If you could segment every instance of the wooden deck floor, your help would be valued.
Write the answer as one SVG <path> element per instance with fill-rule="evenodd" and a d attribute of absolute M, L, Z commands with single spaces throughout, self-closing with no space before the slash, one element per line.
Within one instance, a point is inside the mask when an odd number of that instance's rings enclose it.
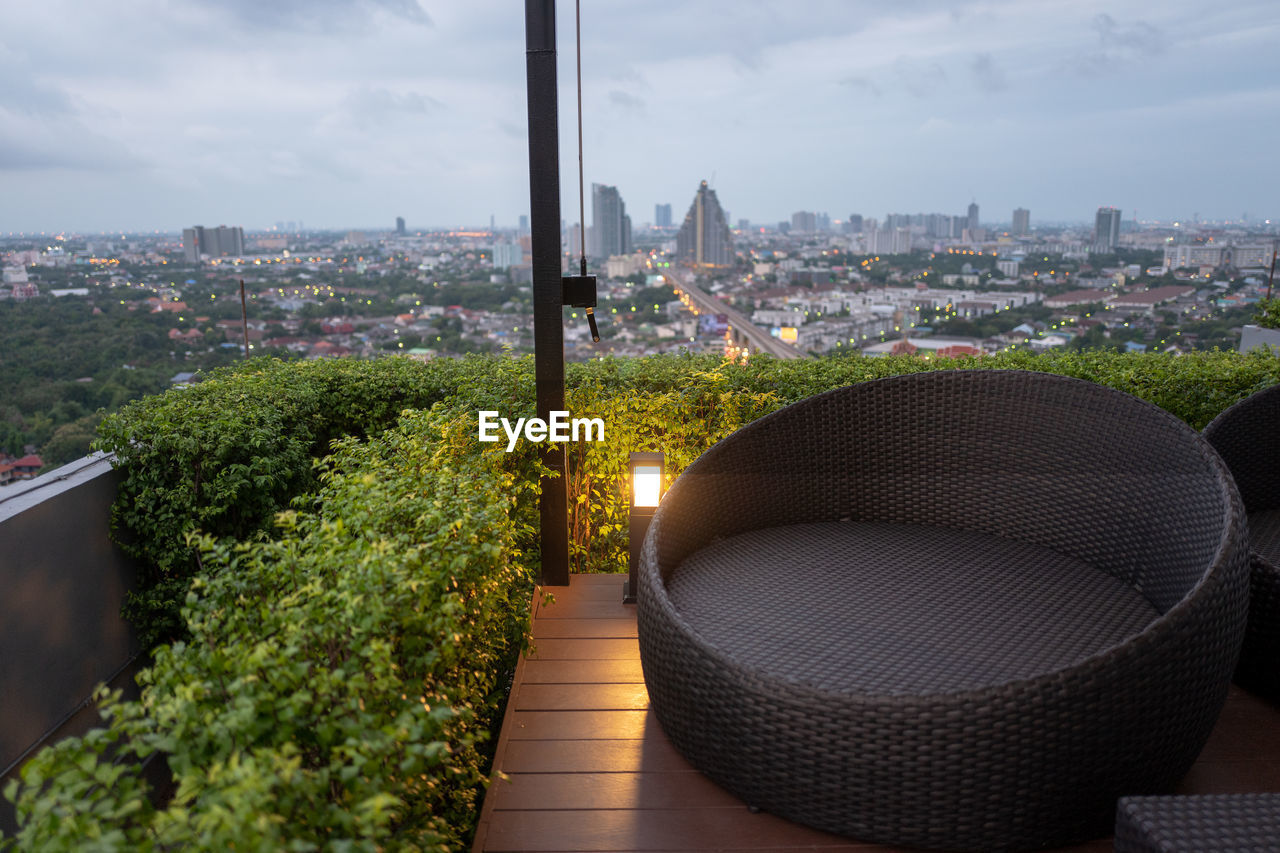
<path fill-rule="evenodd" d="M 867 853 L 897 849 L 831 836 L 768 814 L 751 814 L 740 800 L 704 778 L 677 754 L 650 713 L 638 655 L 635 608 L 621 604 L 621 575 L 574 575 L 568 588 L 553 588 L 554 604 L 534 610 L 535 653 L 519 664 L 494 763 L 510 780 L 494 782 L 484 804 L 473 851 L 486 851 L 861 851 Z M 1280 791 L 1280 709 L 1235 689 L 1208 745 L 1183 785 L 1183 793 Z M 1070 848 L 1075 853 L 1111 851 L 1110 839 Z"/>

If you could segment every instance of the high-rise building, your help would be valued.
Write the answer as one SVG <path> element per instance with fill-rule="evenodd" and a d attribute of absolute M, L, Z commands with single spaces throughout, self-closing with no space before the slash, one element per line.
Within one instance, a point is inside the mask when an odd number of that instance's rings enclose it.
<path fill-rule="evenodd" d="M 699 266 L 730 266 L 734 259 L 734 249 L 729 228 L 715 191 L 703 180 L 700 184 L 677 237 L 677 256 L 679 260 Z"/>
<path fill-rule="evenodd" d="M 492 246 L 492 265 L 494 269 L 505 269 L 523 264 L 523 253 L 521 245 L 517 242 L 499 241 Z"/>
<path fill-rule="evenodd" d="M 859 214 L 850 214 L 847 220 L 847 230 L 851 233 L 861 233 L 863 229 L 863 217 Z"/>
<path fill-rule="evenodd" d="M 204 230 L 202 226 L 197 226 L 193 228 L 188 228 L 183 230 L 183 249 L 185 261 L 196 263 L 200 257 L 200 239 Z"/>
<path fill-rule="evenodd" d="M 244 252 L 244 240 L 243 229 L 238 226 L 234 227 L 220 226 L 216 228 L 206 228 L 201 225 L 183 230 L 183 245 L 185 258 L 192 262 L 198 261 L 201 256 L 219 257 L 226 256 L 242 256 Z"/>
<path fill-rule="evenodd" d="M 1119 245 L 1119 239 L 1121 216 L 1121 210 L 1111 207 L 1100 207 L 1096 213 L 1094 240 L 1095 251 L 1102 253 L 1112 252 Z"/>
<path fill-rule="evenodd" d="M 656 227 L 663 228 L 671 227 L 672 223 L 672 208 L 670 203 L 655 204 L 655 216 L 654 221 Z"/>
<path fill-rule="evenodd" d="M 616 187 L 593 183 L 592 194 L 593 222 L 589 233 L 588 255 L 602 262 L 612 256 L 628 254 L 631 252 L 631 228 L 630 219 L 625 210 L 625 205 Z"/>
<path fill-rule="evenodd" d="M 974 202 L 968 206 L 967 215 L 967 223 L 966 227 L 972 232 L 976 232 L 979 228 L 979 206 Z"/>
<path fill-rule="evenodd" d="M 1029 220 L 1030 214 L 1028 209 L 1019 207 L 1013 211 L 1012 220 L 1012 233 L 1016 236 L 1023 236 L 1030 232 Z"/>
<path fill-rule="evenodd" d="M 956 237 L 966 225 L 967 219 L 939 213 L 933 213 L 922 216 L 925 236 L 947 239 Z"/>
<path fill-rule="evenodd" d="M 576 223 L 567 230 L 567 243 L 569 257 L 576 260 L 583 252 L 583 238 L 581 225 Z"/>
<path fill-rule="evenodd" d="M 403 237 L 406 233 L 406 227 L 405 218 L 398 216 L 395 221 L 396 225 L 396 234 Z"/>
<path fill-rule="evenodd" d="M 812 233 L 816 231 L 816 213 L 805 211 L 799 211 L 792 214 L 791 221 L 791 231 L 794 233 Z"/>
<path fill-rule="evenodd" d="M 528 215 L 520 215 L 518 218 L 518 236 L 522 237 L 529 235 L 529 220 Z"/>

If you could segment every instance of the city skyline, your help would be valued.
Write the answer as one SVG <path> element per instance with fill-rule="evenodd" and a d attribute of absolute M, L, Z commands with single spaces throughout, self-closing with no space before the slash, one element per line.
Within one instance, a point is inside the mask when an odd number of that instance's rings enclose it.
<path fill-rule="evenodd" d="M 1280 7 L 1252 0 L 1219 3 L 1210 15 L 1196 3 L 963 3 L 763 2 L 664 7 L 628 2 L 586 4 L 582 11 L 586 182 L 611 185 L 641 211 L 683 200 L 691 183 L 706 177 L 738 218 L 768 225 L 799 209 L 874 216 L 896 210 L 960 212 L 976 199 L 990 222 L 1003 222 L 1017 206 L 1034 210 L 1034 222 L 1088 222 L 1099 207 L 1119 207 L 1127 220 L 1276 218 L 1263 176 L 1273 160 L 1267 148 L 1280 126 L 1280 58 L 1268 49 L 1280 29 Z M 261 5 L 243 0 L 196 0 L 181 7 L 140 0 L 99 7 L 55 1 L 12 8 L 0 45 L 0 191 L 13 200 L 0 215 L 0 232 L 175 230 L 195 221 L 239 223 L 251 231 L 288 219 L 316 228 L 369 227 L 404 216 L 411 229 L 496 222 L 511 227 L 529 208 L 522 7 L 500 0 L 455 4 L 393 0 L 332 0 Z M 561 166 L 575 160 L 572 6 L 559 8 Z M 577 195 L 575 170 L 563 168 L 562 205 Z"/>

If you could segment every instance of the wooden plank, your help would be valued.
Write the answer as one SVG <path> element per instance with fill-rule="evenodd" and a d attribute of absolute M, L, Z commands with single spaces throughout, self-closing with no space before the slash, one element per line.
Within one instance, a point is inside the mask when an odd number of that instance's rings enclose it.
<path fill-rule="evenodd" d="M 593 576 L 574 575 L 569 588 L 555 588 L 556 603 L 535 609 L 536 654 L 520 661 L 494 764 L 510 777 L 510 783 L 495 782 L 485 800 L 474 850 L 608 851 L 619 850 L 707 851 L 891 851 L 895 848 L 835 838 L 769 815 L 753 815 L 687 764 L 662 733 L 647 704 L 634 633 L 619 638 L 610 634 L 634 629 L 634 607 L 619 605 L 621 575 Z M 1184 793 L 1280 790 L 1280 709 L 1233 687 L 1221 718 L 1205 750 L 1179 790 Z M 1060 849 L 1059 853 L 1100 853 L 1111 848 L 1108 839 Z"/>
<path fill-rule="evenodd" d="M 748 851 L 790 846 L 816 849 L 875 850 L 875 846 L 854 844 L 850 841 L 798 825 L 766 813 L 752 814 L 745 807 L 708 809 L 598 810 L 587 813 L 575 810 L 495 811 L 489 829 L 488 851 L 584 851 L 588 853 L 611 851 L 705 850 L 733 847 Z"/>
<path fill-rule="evenodd" d="M 1280 790 L 1280 762 L 1274 757 L 1277 753 L 1266 753 L 1268 757 L 1260 759 L 1229 761 L 1198 761 L 1180 784 L 1177 792 L 1181 794 L 1234 793 L 1267 792 Z"/>
<path fill-rule="evenodd" d="M 627 619 L 634 623 L 636 619 L 636 605 L 622 605 L 621 601 L 584 599 L 575 599 L 570 601 L 559 601 L 541 610 L 538 615 L 538 620 L 570 618 L 581 619 Z"/>
<path fill-rule="evenodd" d="M 575 639 L 554 638 L 535 641 L 530 659 L 542 660 L 639 660 L 638 643 L 637 639 Z"/>
<path fill-rule="evenodd" d="M 624 578 L 626 574 L 620 573 L 612 573 L 592 572 L 590 573 L 575 573 L 571 575 L 571 585 L 575 588 L 583 588 L 595 585 L 608 585 L 616 579 Z"/>
<path fill-rule="evenodd" d="M 586 619 L 568 618 L 550 619 L 545 618 L 535 621 L 533 627 L 534 639 L 563 638 L 601 639 L 622 638 L 634 638 L 638 637 L 636 620 L 632 618 L 622 619 L 604 619 L 594 618 Z"/>
<path fill-rule="evenodd" d="M 524 675 L 524 684 L 612 683 L 616 684 L 643 683 L 643 673 L 639 660 L 527 660 Z"/>
<path fill-rule="evenodd" d="M 607 772 L 603 773 L 550 773 L 512 774 L 507 783 L 502 783 L 502 794 L 496 808 L 500 810 L 525 810 L 678 809 L 696 809 L 743 808 L 743 802 L 699 773 L 672 774 Z"/>
<path fill-rule="evenodd" d="M 658 723 L 651 715 L 651 711 L 626 710 L 604 711 L 517 711 L 510 721 L 510 729 L 504 726 L 503 735 L 509 734 L 511 740 L 566 740 L 629 739 L 644 738 L 647 726 L 658 727 Z"/>
<path fill-rule="evenodd" d="M 509 740 L 502 759 L 504 771 L 508 773 L 631 772 L 664 773 L 698 773 L 675 749 L 665 737 L 651 736 L 646 739 L 588 740 Z"/>
<path fill-rule="evenodd" d="M 590 600 L 604 601 L 622 600 L 622 586 L 627 576 L 623 574 L 573 574 L 570 579 L 570 585 L 566 587 L 547 587 L 543 589 L 549 593 L 558 601 Z"/>
<path fill-rule="evenodd" d="M 643 684 L 534 684 L 524 683 L 515 702 L 518 711 L 563 711 L 646 710 L 649 705 L 647 690 Z"/>
<path fill-rule="evenodd" d="M 517 714 L 514 701 L 509 700 L 504 712 L 490 775 L 497 776 L 501 771 L 502 759 L 512 732 L 518 728 L 514 721 Z M 471 853 L 482 853 L 486 848 L 488 827 L 495 808 L 496 797 L 487 796 L 487 792 L 482 801 Z M 518 696 L 524 677 L 524 671 L 528 663 L 526 657 L 523 653 L 518 660 L 513 677 L 511 697 Z M 537 603 L 538 597 L 535 593 L 531 606 L 531 618 L 536 618 Z"/>
<path fill-rule="evenodd" d="M 1200 761 L 1242 760 L 1255 759 L 1264 756 L 1275 762 L 1280 755 L 1280 714 L 1275 709 L 1266 709 L 1267 713 L 1260 713 L 1260 709 L 1248 702 L 1233 702 L 1229 701 L 1199 758 Z"/>

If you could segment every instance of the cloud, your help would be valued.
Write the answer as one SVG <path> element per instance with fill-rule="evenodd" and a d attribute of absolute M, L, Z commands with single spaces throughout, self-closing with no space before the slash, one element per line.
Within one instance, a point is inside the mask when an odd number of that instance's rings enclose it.
<path fill-rule="evenodd" d="M 376 88 L 366 85 L 352 91 L 343 99 L 343 106 L 352 117 L 364 123 L 386 124 L 400 118 L 425 116 L 443 109 L 445 105 L 433 97 L 415 92 L 395 93 L 385 88 Z"/>
<path fill-rule="evenodd" d="M 969 67 L 977 86 L 982 91 L 992 93 L 1002 91 L 1007 88 L 1006 77 L 1002 69 L 997 67 L 989 53 L 982 53 L 975 56 Z"/>
<path fill-rule="evenodd" d="M 922 65 L 909 63 L 905 57 L 899 57 L 894 63 L 893 72 L 897 82 L 910 94 L 918 98 L 925 98 L 938 92 L 947 83 L 947 75 L 938 63 L 930 63 Z"/>
<path fill-rule="evenodd" d="M 63 169 L 82 171 L 108 171 L 138 168 L 140 161 L 121 143 L 93 132 L 73 115 L 25 115 L 0 107 L 0 172 Z"/>
<path fill-rule="evenodd" d="M 1165 48 L 1165 37 L 1160 29 L 1142 20 L 1123 25 L 1110 15 L 1103 13 L 1092 18 L 1089 27 L 1096 33 L 1097 39 L 1094 49 L 1077 54 L 1069 63 L 1076 73 L 1086 77 L 1102 76 L 1116 71 L 1135 62 L 1163 53 Z"/>
<path fill-rule="evenodd" d="M 641 113 L 645 112 L 645 103 L 643 99 L 618 89 L 613 89 L 608 92 L 609 103 L 623 110 Z"/>
<path fill-rule="evenodd" d="M 331 33 L 343 32 L 368 20 L 373 14 L 381 12 L 418 25 L 433 26 L 433 21 L 416 0 L 197 0 L 211 10 L 228 13 L 245 28 Z"/>
<path fill-rule="evenodd" d="M 927 135 L 949 134 L 956 131 L 956 127 L 954 123 L 946 119 L 938 117 L 930 117 L 918 126 L 917 131 L 922 134 Z"/>
<path fill-rule="evenodd" d="M 1098 34 L 1100 43 L 1103 50 L 1111 53 L 1145 55 L 1153 55 L 1163 51 L 1163 38 L 1160 31 L 1144 21 L 1138 21 L 1126 27 L 1122 27 L 1111 16 L 1104 13 L 1093 18 L 1092 27 Z"/>
<path fill-rule="evenodd" d="M 21 57 L 0 44 L 0 79 L 4 79 L 4 85 L 0 87 L 0 109 L 5 109 L 28 116 L 60 116 L 74 113 L 73 101 L 64 90 L 35 78 Z"/>
<path fill-rule="evenodd" d="M 878 98 L 882 96 L 882 90 L 869 78 L 861 76 L 850 76 L 840 80 L 839 84 L 860 93 L 866 93 L 874 96 Z"/>

